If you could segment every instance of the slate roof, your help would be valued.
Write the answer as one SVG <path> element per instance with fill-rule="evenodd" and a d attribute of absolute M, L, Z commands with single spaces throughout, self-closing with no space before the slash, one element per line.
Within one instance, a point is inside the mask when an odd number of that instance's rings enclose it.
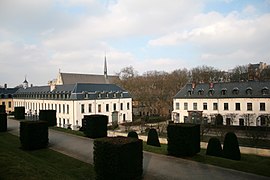
<path fill-rule="evenodd" d="M 19 88 L 0 88 L 0 96 L 1 94 L 0 98 L 11 98 L 13 95 Z"/>
<path fill-rule="evenodd" d="M 88 83 L 105 84 L 109 84 L 114 82 L 114 80 L 118 79 L 118 76 L 112 76 L 108 75 L 106 80 L 104 75 L 85 74 L 67 73 L 60 73 L 60 74 L 63 84 L 67 84 L 84 83 Z"/>
<path fill-rule="evenodd" d="M 192 84 L 187 84 L 175 95 L 174 99 L 180 99 L 184 98 L 187 99 L 191 99 L 196 98 L 194 99 L 215 98 L 270 98 L 270 81 L 266 81 L 262 82 L 258 81 L 249 81 L 247 82 L 223 82 L 213 83 L 213 85 L 211 89 L 210 83 L 206 83 L 196 84 L 194 89 L 192 88 Z"/>

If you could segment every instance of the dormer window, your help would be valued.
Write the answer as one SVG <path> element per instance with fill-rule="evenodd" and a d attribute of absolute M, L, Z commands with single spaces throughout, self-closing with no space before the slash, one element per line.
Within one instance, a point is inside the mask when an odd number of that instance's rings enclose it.
<path fill-rule="evenodd" d="M 189 95 L 187 96 L 191 96 L 192 92 L 193 91 L 189 89 L 187 93 Z"/>
<path fill-rule="evenodd" d="M 204 94 L 204 90 L 203 89 L 199 89 L 201 90 L 198 90 L 198 95 L 203 95 Z"/>
<path fill-rule="evenodd" d="M 99 93 L 98 96 L 98 98 L 101 98 L 101 93 Z"/>
<path fill-rule="evenodd" d="M 250 87 L 249 86 L 246 90 L 246 94 L 248 95 L 252 95 L 252 88 Z"/>
<path fill-rule="evenodd" d="M 234 88 L 232 92 L 232 94 L 237 95 L 239 94 L 239 89 L 238 88 Z"/>
<path fill-rule="evenodd" d="M 106 98 L 109 98 L 109 93 L 106 93 Z"/>
<path fill-rule="evenodd" d="M 208 94 L 209 96 L 213 96 L 215 92 L 214 89 L 209 89 Z"/>
<path fill-rule="evenodd" d="M 265 86 L 262 90 L 262 95 L 268 95 L 269 93 L 269 89 L 266 87 Z"/>
<path fill-rule="evenodd" d="M 113 97 L 116 98 L 117 96 L 116 92 L 115 94 L 114 92 Z"/>
<path fill-rule="evenodd" d="M 225 89 L 224 87 L 221 91 L 221 95 L 226 95 L 227 91 L 226 87 Z"/>

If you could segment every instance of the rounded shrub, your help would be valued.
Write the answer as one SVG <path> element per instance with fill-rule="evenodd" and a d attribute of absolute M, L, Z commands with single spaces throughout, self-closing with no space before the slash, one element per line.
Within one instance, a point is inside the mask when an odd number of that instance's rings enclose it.
<path fill-rule="evenodd" d="M 228 159 L 236 160 L 240 160 L 241 159 L 241 155 L 238 142 L 237 136 L 232 132 L 228 132 L 225 136 L 223 148 L 223 156 Z"/>
<path fill-rule="evenodd" d="M 147 144 L 150 145 L 154 146 L 161 147 L 158 136 L 156 129 L 150 129 L 148 133 Z"/>
<path fill-rule="evenodd" d="M 137 138 L 138 140 L 138 135 L 135 131 L 131 131 L 128 133 L 128 137 Z"/>
<path fill-rule="evenodd" d="M 214 156 L 218 157 L 222 157 L 222 149 L 220 141 L 218 138 L 213 137 L 209 139 L 206 152 L 206 155 Z"/>

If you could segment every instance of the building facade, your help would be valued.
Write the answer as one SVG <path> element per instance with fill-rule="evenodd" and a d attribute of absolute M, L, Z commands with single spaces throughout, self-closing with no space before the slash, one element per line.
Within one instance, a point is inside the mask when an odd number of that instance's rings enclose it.
<path fill-rule="evenodd" d="M 222 116 L 222 125 L 257 126 L 268 126 L 270 117 L 270 95 L 269 90 L 270 82 L 249 81 L 247 82 L 229 82 L 193 84 L 188 84 L 177 93 L 173 100 L 173 105 L 172 120 L 181 123 L 192 122 L 191 115 L 199 116 L 206 123 L 216 123 L 216 118 L 218 114 Z"/>
<path fill-rule="evenodd" d="M 100 114 L 108 116 L 109 123 L 116 122 L 120 123 L 128 121 L 132 121 L 132 99 L 129 93 L 118 86 L 113 84 L 99 84 L 79 83 L 74 84 L 58 85 L 35 87 L 27 87 L 19 89 L 14 96 L 14 103 L 15 107 L 24 106 L 27 115 L 33 117 L 38 116 L 40 110 L 47 110 L 49 109 L 56 110 L 57 114 L 57 126 L 66 128 L 68 127 L 77 130 L 82 126 L 82 120 L 85 114 L 86 115 Z"/>
<path fill-rule="evenodd" d="M 0 88 L 0 103 L 1 105 L 5 105 L 6 111 L 8 113 L 10 113 L 14 111 L 14 107 L 13 98 L 14 93 L 19 89 L 17 88 L 8 88 L 6 83 L 3 88 Z"/>

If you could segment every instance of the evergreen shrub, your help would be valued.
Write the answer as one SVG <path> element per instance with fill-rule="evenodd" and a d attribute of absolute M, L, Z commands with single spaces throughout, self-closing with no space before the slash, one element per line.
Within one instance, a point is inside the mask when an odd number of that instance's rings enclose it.
<path fill-rule="evenodd" d="M 90 138 L 96 138 L 107 137 L 107 132 L 108 116 L 104 115 L 85 115 L 82 121 L 83 131 L 86 136 Z"/>
<path fill-rule="evenodd" d="M 232 132 L 228 132 L 225 136 L 223 147 L 223 156 L 228 159 L 237 160 L 241 160 L 241 155 L 239 146 L 237 136 Z"/>
<path fill-rule="evenodd" d="M 215 137 L 213 137 L 209 139 L 206 152 L 206 155 L 214 156 L 218 157 L 222 157 L 222 147 L 219 139 Z"/>
<path fill-rule="evenodd" d="M 99 138 L 94 140 L 94 167 L 96 174 L 96 179 L 101 180 L 105 180 L 109 179 L 116 180 L 137 179 L 141 179 L 143 170 L 143 161 L 142 140 L 134 138 L 126 137 L 106 137 L 104 138 Z"/>
<path fill-rule="evenodd" d="M 52 126 L 56 126 L 57 123 L 56 118 L 56 110 L 40 110 L 39 115 L 39 120 L 47 121 L 49 127 Z"/>
<path fill-rule="evenodd" d="M 33 150 L 37 149 L 46 148 L 48 145 L 49 140 L 48 137 L 48 126 L 46 121 L 21 121 L 20 124 L 20 137 L 21 145 L 22 149 L 27 150 Z"/>
<path fill-rule="evenodd" d="M 4 132 L 7 131 L 7 113 L 0 113 L 0 132 Z"/>
<path fill-rule="evenodd" d="M 5 105 L 0 105 L 0 113 L 6 113 L 6 110 Z"/>
<path fill-rule="evenodd" d="M 15 119 L 19 120 L 20 119 L 25 119 L 25 107 L 15 107 L 14 110 L 14 115 Z"/>
<path fill-rule="evenodd" d="M 138 140 L 138 136 L 137 132 L 133 131 L 131 131 L 128 133 L 128 137 L 137 138 Z"/>
<path fill-rule="evenodd" d="M 148 133 L 147 144 L 152 146 L 161 147 L 159 140 L 157 131 L 155 130 L 157 129 L 150 129 Z"/>
<path fill-rule="evenodd" d="M 182 124 L 176 123 L 174 124 L 169 124 L 167 127 L 167 139 L 168 143 L 167 150 L 169 155 L 178 156 L 192 156 L 200 152 L 200 125 L 196 124 L 187 124 L 189 123 Z"/>

